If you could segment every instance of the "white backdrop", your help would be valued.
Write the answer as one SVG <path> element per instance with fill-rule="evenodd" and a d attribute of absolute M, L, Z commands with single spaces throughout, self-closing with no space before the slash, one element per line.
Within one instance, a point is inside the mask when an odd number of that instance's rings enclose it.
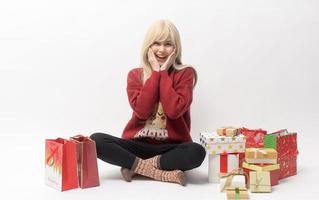
<path fill-rule="evenodd" d="M 181 34 L 184 63 L 192 64 L 198 70 L 199 80 L 195 89 L 192 107 L 192 136 L 196 142 L 200 131 L 213 131 L 218 127 L 226 125 L 243 126 L 250 128 L 262 128 L 271 131 L 283 128 L 298 132 L 299 157 L 298 164 L 298 176 L 280 184 L 272 194 L 272 199 L 282 199 L 290 195 L 289 199 L 316 199 L 319 195 L 314 176 L 318 177 L 318 162 L 313 160 L 317 150 L 315 143 L 318 138 L 319 120 L 318 92 L 319 84 L 319 0 L 237 0 L 159 1 L 141 0 L 127 1 L 111 0 L 107 1 L 59 0 L 52 1 L 40 0 L 5 0 L 0 2 L 0 130 L 1 176 L 0 187 L 4 192 L 4 199 L 32 198 L 73 199 L 84 199 L 105 196 L 119 195 L 119 199 L 126 199 L 142 188 L 145 195 L 159 194 L 152 199 L 169 198 L 168 194 L 179 196 L 183 191 L 184 199 L 191 198 L 194 194 L 202 199 L 210 199 L 211 195 L 224 196 L 218 192 L 218 185 L 207 185 L 206 162 L 195 173 L 188 175 L 190 186 L 184 189 L 177 186 L 161 187 L 163 183 L 140 181 L 125 186 L 117 169 L 100 162 L 101 187 L 90 190 L 75 190 L 69 193 L 57 193 L 44 185 L 43 178 L 44 138 L 67 137 L 80 133 L 88 135 L 94 132 L 106 132 L 119 137 L 132 112 L 126 96 L 126 77 L 129 70 L 139 65 L 139 54 L 143 38 L 149 25 L 158 19 L 168 19 L 175 23 Z M 269 195 L 258 195 L 258 199 L 269 199 Z M 300 191 L 294 195 L 291 191 Z M 196 187 L 200 183 L 203 187 Z"/>
<path fill-rule="evenodd" d="M 192 108 L 192 134 L 196 138 L 199 131 L 214 129 L 219 126 L 228 125 L 246 126 L 252 128 L 264 128 L 271 131 L 280 128 L 286 128 L 303 133 L 318 128 L 319 116 L 318 73 L 319 59 L 319 2 L 306 0 L 240 1 L 236 0 L 224 1 L 90 1 L 52 1 L 34 0 L 30 1 L 14 0 L 1 2 L 0 11 L 0 57 L 0 111 L 0 134 L 9 134 L 68 135 L 76 132 L 88 134 L 99 131 L 120 135 L 131 114 L 126 94 L 126 75 L 130 69 L 139 65 L 139 53 L 144 35 L 149 25 L 157 19 L 168 19 L 175 23 L 181 34 L 183 49 L 183 62 L 191 64 L 197 69 L 199 76 L 198 84 L 195 90 Z"/>

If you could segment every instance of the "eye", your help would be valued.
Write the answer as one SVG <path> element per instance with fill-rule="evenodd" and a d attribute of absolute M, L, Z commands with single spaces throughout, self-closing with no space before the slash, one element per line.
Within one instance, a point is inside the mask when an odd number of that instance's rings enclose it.
<path fill-rule="evenodd" d="M 158 42 L 155 42 L 152 44 L 157 46 L 161 44 Z"/>
<path fill-rule="evenodd" d="M 164 44 L 166 45 L 164 46 L 172 46 L 172 43 L 168 42 Z"/>

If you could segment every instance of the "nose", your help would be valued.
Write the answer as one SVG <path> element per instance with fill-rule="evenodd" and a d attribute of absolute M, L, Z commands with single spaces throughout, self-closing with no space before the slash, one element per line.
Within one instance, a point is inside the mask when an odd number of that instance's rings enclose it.
<path fill-rule="evenodd" d="M 159 50 L 161 52 L 165 51 L 164 50 L 164 45 L 160 45 Z"/>

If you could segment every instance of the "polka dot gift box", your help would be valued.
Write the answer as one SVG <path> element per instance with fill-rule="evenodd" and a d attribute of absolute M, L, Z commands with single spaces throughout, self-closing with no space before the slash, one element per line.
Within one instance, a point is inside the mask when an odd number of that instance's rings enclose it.
<path fill-rule="evenodd" d="M 201 145 L 205 148 L 209 158 L 208 163 L 208 182 L 220 183 L 220 173 L 227 173 L 231 171 L 236 170 L 240 167 L 244 156 L 245 148 L 245 135 L 239 135 L 234 137 L 222 136 L 219 135 L 215 132 L 207 132 L 203 133 L 200 133 L 200 141 Z"/>
<path fill-rule="evenodd" d="M 201 133 L 200 136 L 200 142 L 202 146 L 206 149 L 207 154 L 213 154 L 232 153 L 244 153 L 245 151 L 245 136 L 243 135 L 239 135 L 234 137 L 220 136 L 217 133 L 213 132 L 211 133 Z"/>

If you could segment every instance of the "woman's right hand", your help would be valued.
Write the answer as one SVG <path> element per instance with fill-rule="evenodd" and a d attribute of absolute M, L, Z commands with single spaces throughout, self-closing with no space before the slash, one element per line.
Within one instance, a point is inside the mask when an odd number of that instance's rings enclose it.
<path fill-rule="evenodd" d="M 160 66 L 154 54 L 154 53 L 151 48 L 149 48 L 148 53 L 148 60 L 151 66 L 154 71 L 160 71 Z"/>

